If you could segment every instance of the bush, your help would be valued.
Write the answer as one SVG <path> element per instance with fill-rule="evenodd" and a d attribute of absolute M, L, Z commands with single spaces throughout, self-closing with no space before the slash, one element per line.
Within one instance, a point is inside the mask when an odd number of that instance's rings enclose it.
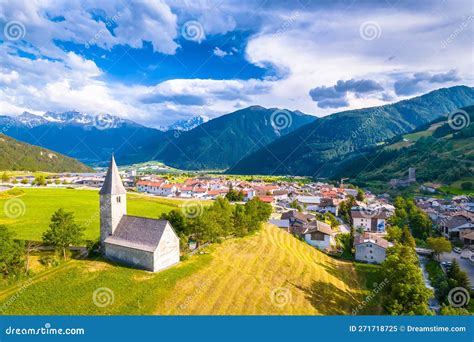
<path fill-rule="evenodd" d="M 57 266 L 59 265 L 59 261 L 58 260 L 55 256 L 48 254 L 47 255 L 43 255 L 39 260 L 39 262 L 43 265 L 47 267 Z"/>

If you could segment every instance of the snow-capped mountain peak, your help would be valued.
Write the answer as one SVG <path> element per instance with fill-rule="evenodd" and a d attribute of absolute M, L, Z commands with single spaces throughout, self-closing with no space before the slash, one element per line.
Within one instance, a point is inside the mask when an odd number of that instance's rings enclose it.
<path fill-rule="evenodd" d="M 46 124 L 75 125 L 87 127 L 94 127 L 98 129 L 108 129 L 121 127 L 123 123 L 127 122 L 131 123 L 133 122 L 108 114 L 101 114 L 95 115 L 78 112 L 73 110 L 74 111 L 69 111 L 60 113 L 52 112 L 47 112 L 42 115 L 33 114 L 28 112 L 25 112 L 15 118 L 17 121 L 30 128 Z"/>
<path fill-rule="evenodd" d="M 173 124 L 166 127 L 162 127 L 161 130 L 166 131 L 172 130 L 187 131 L 191 130 L 196 127 L 200 125 L 209 121 L 209 117 L 201 115 L 195 115 L 189 119 L 185 119 L 179 120 L 174 123 Z"/>

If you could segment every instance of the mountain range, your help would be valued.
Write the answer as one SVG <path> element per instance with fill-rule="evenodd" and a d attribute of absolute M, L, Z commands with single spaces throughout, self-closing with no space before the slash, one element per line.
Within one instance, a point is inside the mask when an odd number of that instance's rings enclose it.
<path fill-rule="evenodd" d="M 72 111 L 62 113 L 46 112 L 42 116 L 26 112 L 16 117 L 0 116 L 0 131 L 16 139 L 62 153 L 93 166 L 106 164 L 113 152 L 120 165 L 155 160 L 176 168 L 187 170 L 226 170 L 233 174 L 258 174 L 303 175 L 321 177 L 332 177 L 352 159 L 395 137 L 409 132 L 456 109 L 474 104 L 474 88 L 463 86 L 438 89 L 427 94 L 384 106 L 340 112 L 319 118 L 296 111 L 256 106 L 241 109 L 208 121 L 203 116 L 196 116 L 188 120 L 182 120 L 162 130 L 149 127 L 108 114 L 93 115 Z"/>
<path fill-rule="evenodd" d="M 156 139 L 136 153 L 120 154 L 116 157 L 126 163 L 130 163 L 148 160 L 157 160 L 176 168 L 188 170 L 200 170 L 205 169 L 224 170 L 233 165 L 246 155 L 293 131 L 298 128 L 316 120 L 316 117 L 298 112 L 273 108 L 269 109 L 259 106 L 253 106 L 223 115 L 188 131 L 168 131 L 160 139 Z"/>
<path fill-rule="evenodd" d="M 426 182 L 451 183 L 473 174 L 474 168 L 474 106 L 469 106 L 457 111 L 451 118 L 444 116 L 420 127 L 411 133 L 394 137 L 390 143 L 375 147 L 347 161 L 337 170 L 334 178 L 348 177 L 353 182 L 361 186 L 376 185 L 386 185 L 390 179 L 406 179 L 408 167 L 416 168 L 416 178 L 418 182 Z"/>
<path fill-rule="evenodd" d="M 26 112 L 16 117 L 8 116 L 0 116 L 0 129 L 3 133 L 21 141 L 53 150 L 79 160 L 89 165 L 99 165 L 105 163 L 113 152 L 121 152 L 125 153 L 137 151 L 143 146 L 154 140 L 159 139 L 164 133 L 157 129 L 146 127 L 137 123 L 108 114 L 91 115 L 73 111 L 61 113 L 48 112 L 43 115 L 37 115 Z"/>
<path fill-rule="evenodd" d="M 0 134 L 0 170 L 21 171 L 34 171 L 57 172 L 90 172 L 92 169 L 72 158 L 67 157 L 56 152 L 39 147 L 24 143 L 16 140 L 3 134 Z"/>
<path fill-rule="evenodd" d="M 339 165 L 365 149 L 372 147 L 398 135 L 410 132 L 418 127 L 459 108 L 474 104 L 474 88 L 463 86 L 439 89 L 424 95 L 384 106 L 340 112 L 321 118 L 282 137 L 244 158 L 227 171 L 233 174 L 266 174 L 289 175 L 303 175 L 319 177 L 329 177 L 337 171 Z"/>

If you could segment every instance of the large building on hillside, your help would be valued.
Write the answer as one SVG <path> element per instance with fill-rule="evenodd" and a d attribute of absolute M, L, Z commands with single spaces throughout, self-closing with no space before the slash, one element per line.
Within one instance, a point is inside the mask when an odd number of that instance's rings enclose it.
<path fill-rule="evenodd" d="M 136 216 L 127 215 L 126 192 L 121 179 L 113 155 L 100 193 L 100 239 L 104 257 L 108 259 L 124 263 L 133 267 L 155 272 L 178 263 L 180 258 L 179 239 L 169 222 L 165 220 L 145 218 Z"/>

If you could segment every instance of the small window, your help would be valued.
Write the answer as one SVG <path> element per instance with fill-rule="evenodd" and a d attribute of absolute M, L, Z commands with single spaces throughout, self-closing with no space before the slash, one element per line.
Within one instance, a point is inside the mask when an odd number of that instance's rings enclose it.
<path fill-rule="evenodd" d="M 117 198 L 117 203 L 121 203 L 121 198 L 119 195 Z"/>

